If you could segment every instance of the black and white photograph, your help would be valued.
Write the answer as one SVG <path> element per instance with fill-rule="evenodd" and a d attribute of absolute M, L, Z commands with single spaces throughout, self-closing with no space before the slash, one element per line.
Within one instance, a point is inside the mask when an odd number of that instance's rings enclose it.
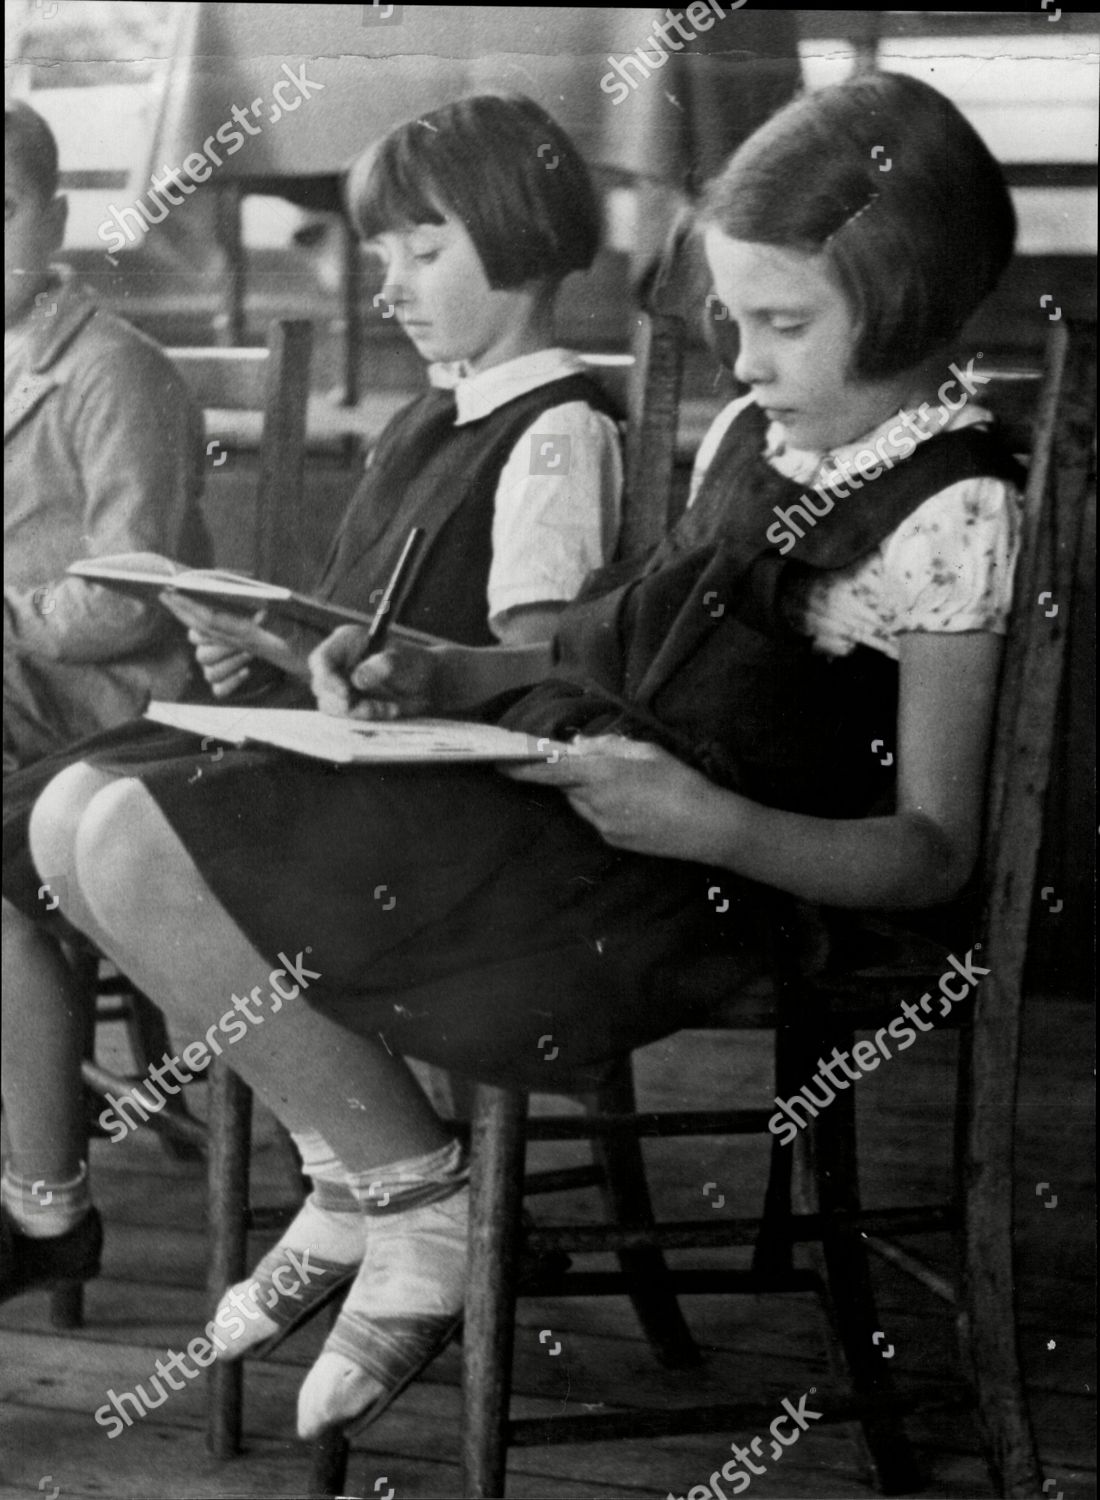
<path fill-rule="evenodd" d="M 4 810 L 0 1223 L 0 1500 L 720 1500 L 1089 1499 L 1095 1495 L 1095 588 L 1097 184 L 1100 16 L 1040 0 L 1015 11 L 790 10 L 697 0 L 676 9 L 131 0 L 8 0 L 5 7 Z"/>

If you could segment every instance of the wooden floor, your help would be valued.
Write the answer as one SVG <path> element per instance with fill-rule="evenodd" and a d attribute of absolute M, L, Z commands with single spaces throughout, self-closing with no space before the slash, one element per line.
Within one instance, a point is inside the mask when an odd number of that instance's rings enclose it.
<path fill-rule="evenodd" d="M 64 1337 L 49 1330 L 44 1296 L 28 1297 L 0 1308 L 0 1390 L 3 1398 L 0 1497 L 106 1496 L 110 1500 L 305 1495 L 306 1451 L 293 1437 L 294 1395 L 322 1334 L 304 1331 L 269 1362 L 249 1366 L 246 1382 L 247 1452 L 231 1462 L 217 1463 L 204 1452 L 202 1378 L 112 1440 L 92 1418 L 111 1388 L 120 1393 L 149 1378 L 158 1355 L 184 1348 L 206 1322 L 203 1168 L 170 1161 L 149 1134 L 91 1148 L 95 1190 L 107 1227 L 104 1275 L 88 1289 L 86 1329 Z M 1029 1007 L 1019 1136 L 1018 1225 L 1021 1343 L 1050 1500 L 1080 1500 L 1094 1493 L 1091 1010 L 1078 1002 L 1036 999 Z M 782 1400 L 828 1384 L 824 1327 L 816 1303 L 801 1297 L 689 1298 L 688 1318 L 708 1357 L 700 1373 L 669 1373 L 656 1366 L 626 1304 L 614 1299 L 522 1302 L 517 1336 L 516 1411 L 545 1416 L 602 1402 L 662 1405 L 725 1400 L 758 1401 L 779 1415 Z M 953 1038 L 935 1033 L 858 1084 L 865 1119 L 866 1201 L 926 1200 L 945 1181 Z M 559 1500 L 688 1494 L 728 1459 L 730 1441 L 751 1433 L 518 1450 L 509 1469 L 509 1496 Z M 349 1495 L 395 1500 L 457 1496 L 458 1350 L 452 1347 L 357 1444 L 345 1489 Z M 643 1105 L 703 1107 L 726 1096 L 752 1103 L 769 1096 L 767 1037 L 683 1034 L 642 1054 Z M 756 1213 L 761 1182 L 763 1141 L 709 1141 L 647 1146 L 661 1215 Z M 944 1307 L 887 1265 L 877 1268 L 883 1354 L 902 1388 L 956 1379 L 951 1320 Z M 810 1431 L 752 1484 L 754 1495 L 778 1497 L 858 1497 L 870 1494 L 847 1428 Z M 980 1497 L 991 1493 L 968 1415 L 912 1418 L 929 1496 Z M 284 1197 L 284 1166 L 270 1131 L 261 1128 L 255 1167 L 265 1202 Z M 597 1212 L 593 1194 L 535 1201 L 537 1217 Z M 946 1266 L 951 1246 L 934 1236 L 922 1248 Z M 537 1166 L 562 1153 L 571 1147 L 541 1147 Z"/>

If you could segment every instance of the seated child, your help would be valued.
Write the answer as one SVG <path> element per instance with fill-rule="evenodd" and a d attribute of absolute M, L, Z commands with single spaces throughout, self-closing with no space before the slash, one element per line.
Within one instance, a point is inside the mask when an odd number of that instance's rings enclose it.
<path fill-rule="evenodd" d="M 97 306 L 63 269 L 50 265 L 62 242 L 68 203 L 57 195 L 59 153 L 47 123 L 25 103 L 6 104 L 4 644 L 4 775 L 141 712 L 150 697 L 175 698 L 187 684 L 192 666 L 182 634 L 159 608 L 64 573 L 77 558 L 134 550 L 159 551 L 199 566 L 209 562 L 209 544 L 197 505 L 202 487 L 202 418 L 173 365 L 150 339 Z"/>
<path fill-rule="evenodd" d="M 963 892 L 977 861 L 985 770 L 1018 529 L 1016 471 L 977 404 L 981 363 L 960 348 L 961 328 L 1010 260 L 1016 223 L 1002 173 L 974 131 L 937 91 L 903 76 L 867 73 L 789 104 L 738 150 L 708 191 L 699 219 L 714 284 L 741 336 L 736 374 L 752 395 L 724 416 L 693 505 L 673 533 L 627 582 L 598 578 L 559 619 L 554 647 L 395 644 L 364 661 L 362 632 L 340 629 L 312 655 L 313 681 L 322 708 L 365 718 L 468 708 L 527 685 L 500 721 L 570 742 L 567 755 L 502 775 L 485 768 L 330 768 L 247 748 L 223 758 L 233 769 L 194 792 L 184 784 L 199 756 L 137 766 L 106 750 L 61 773 L 34 808 L 30 835 L 38 867 L 67 873 L 66 911 L 193 1036 L 235 1025 L 231 1063 L 296 1136 L 317 1191 L 248 1284 L 228 1290 L 212 1327 L 213 1358 L 236 1358 L 312 1314 L 341 1279 L 354 1275 L 339 1317 L 299 1394 L 299 1433 L 372 1422 L 456 1331 L 465 1292 L 468 1196 L 464 1153 L 435 1116 L 400 1055 L 404 1052 L 492 1080 L 589 1086 L 609 1061 L 694 1019 L 672 980 L 685 957 L 719 946 L 751 958 L 760 910 L 774 891 L 852 911 L 940 908 Z M 293 1275 L 307 1250 L 319 1273 L 307 1287 Z M 706 895 L 717 879 L 730 905 L 721 919 Z M 885 142 L 894 170 L 877 172 L 874 144 Z M 894 750 L 888 768 L 870 748 L 877 736 Z M 549 1031 L 559 1052 L 551 1061 L 537 1043 Z M 243 1024 L 239 993 L 257 1007 Z"/>
<path fill-rule="evenodd" d="M 348 207 L 368 247 L 386 266 L 385 295 L 434 376 L 433 386 L 395 417 L 381 437 L 332 547 L 317 593 L 334 602 L 370 611 L 413 524 L 427 533 L 416 574 L 401 606 L 405 624 L 473 645 L 546 641 L 556 616 L 589 571 L 612 553 L 617 535 L 622 470 L 617 426 L 599 386 L 554 338 L 555 297 L 566 274 L 589 267 L 599 244 L 599 208 L 587 170 L 571 140 L 543 110 L 526 98 L 488 95 L 465 99 L 397 128 L 362 155 L 349 176 Z M 80 1080 L 81 1000 L 59 956 L 37 893 L 40 882 L 26 855 L 26 818 L 37 795 L 63 765 L 81 762 L 92 749 L 85 743 L 38 764 L 5 786 L 5 1035 L 3 1085 L 10 1149 L 6 1200 L 27 1231 L 53 1236 L 85 1219 L 86 1271 L 98 1261 L 98 1220 L 88 1215 Z M 164 596 L 173 613 L 189 626 L 214 695 L 249 703 L 310 702 L 307 655 L 320 636 L 280 634 L 178 597 Z M 193 761 L 193 738 L 137 720 L 93 742 L 143 763 Z M 9 1184 L 41 1179 L 55 1184 L 49 1206 Z M 205 756 L 202 782 L 226 773 L 230 761 Z M 257 684 L 251 662 L 258 656 L 283 671 Z M 553 145 L 556 170 L 546 171 L 538 147 Z M 0 1280 L 6 1294 L 25 1283 L 14 1270 Z"/>

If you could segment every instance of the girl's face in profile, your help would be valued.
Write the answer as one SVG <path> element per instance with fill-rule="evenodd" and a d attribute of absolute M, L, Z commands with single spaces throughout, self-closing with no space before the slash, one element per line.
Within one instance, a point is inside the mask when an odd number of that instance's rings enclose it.
<path fill-rule="evenodd" d="M 520 343 L 529 317 L 533 296 L 531 288 L 491 289 L 475 244 L 461 222 L 449 214 L 442 224 L 425 223 L 382 233 L 366 243 L 366 248 L 381 259 L 386 270 L 382 296 L 395 307 L 397 318 L 422 357 L 429 362 L 464 361 L 471 372 L 490 367 L 523 352 Z"/>
<path fill-rule="evenodd" d="M 733 371 L 738 379 L 751 386 L 754 399 L 770 418 L 781 424 L 791 447 L 823 452 L 855 440 L 919 397 L 913 370 L 876 382 L 857 379 L 850 375 L 859 329 L 826 256 L 729 238 L 714 227 L 704 233 L 704 247 L 717 293 L 738 326 L 741 348 Z"/>

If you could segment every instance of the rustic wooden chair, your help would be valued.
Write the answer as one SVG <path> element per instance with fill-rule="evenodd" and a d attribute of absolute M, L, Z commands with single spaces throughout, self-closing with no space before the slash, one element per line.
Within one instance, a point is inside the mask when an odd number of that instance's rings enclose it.
<path fill-rule="evenodd" d="M 219 447 L 227 454 L 242 446 L 255 447 L 259 458 L 250 538 L 240 538 L 239 549 L 254 561 L 257 576 L 295 584 L 294 565 L 300 553 L 297 530 L 300 518 L 312 325 L 290 320 L 273 323 L 266 348 L 185 348 L 167 350 L 204 412 L 209 448 Z M 87 1005 L 88 1029 L 85 1042 L 84 1085 L 92 1098 L 126 1095 L 148 1075 L 148 1068 L 173 1049 L 163 1019 L 157 1008 L 122 975 L 109 968 L 92 946 L 81 945 L 70 952 L 80 982 L 94 1002 Z M 150 1112 L 149 1126 L 160 1134 L 169 1153 L 188 1160 L 206 1152 L 207 1130 L 189 1114 L 182 1095 L 169 1098 L 160 1113 Z M 123 1021 L 133 1061 L 133 1073 L 125 1078 L 110 1072 L 95 1061 L 95 1027 L 109 1021 Z M 51 1322 L 58 1328 L 80 1327 L 83 1320 L 83 1285 L 78 1283 L 61 1287 L 51 1294 Z"/>
<path fill-rule="evenodd" d="M 913 1488 L 916 1476 L 897 1401 L 872 1336 L 877 1328 L 867 1250 L 880 1254 L 955 1307 L 966 1371 L 994 1491 L 1011 1497 L 1039 1494 L 1041 1476 L 1018 1362 L 1012 1260 L 1013 1133 L 1024 965 L 1066 633 L 1077 571 L 1088 565 L 1095 383 L 1095 329 L 1060 324 L 1051 329 L 1039 396 L 1019 371 L 988 388 L 992 405 L 1006 408 L 1015 450 L 1030 453 L 1025 530 L 998 709 L 986 812 L 982 965 L 990 970 L 969 1006 L 960 1006 L 955 1183 L 948 1203 L 865 1211 L 860 1202 L 853 1090 L 842 1092 L 800 1133 L 794 1151 L 774 1138 L 761 1218 L 654 1225 L 642 1185 L 609 1224 L 539 1228 L 525 1236 L 535 1254 L 755 1246 L 750 1270 L 664 1270 L 663 1283 L 688 1293 L 816 1290 L 830 1308 L 847 1388 L 835 1400 L 814 1399 L 826 1420 L 852 1422 L 874 1479 L 887 1494 Z M 649 1136 L 766 1133 L 770 1108 L 637 1115 L 626 1069 L 599 1101 L 600 1116 L 527 1119 L 528 1097 L 523 1090 L 478 1085 L 473 1117 L 471 1262 L 464 1341 L 462 1440 L 466 1497 L 503 1496 L 508 1447 L 757 1427 L 775 1413 L 758 1403 L 519 1420 L 508 1417 L 526 1140 L 593 1138 L 604 1152 Z M 946 952 L 833 973 L 809 971 L 793 957 L 803 912 L 787 901 L 777 905 L 774 973 L 767 986 L 736 994 L 727 965 L 715 960 L 677 977 L 684 1001 L 712 1003 L 713 1028 L 774 1028 L 776 1093 L 786 1099 L 813 1075 L 822 1048 L 851 1047 L 856 1031 L 880 1025 L 943 973 Z M 891 1236 L 946 1230 L 958 1238 L 960 1275 L 955 1286 Z M 530 1292 L 536 1295 L 590 1295 L 637 1291 L 628 1266 L 619 1272 L 572 1272 Z M 695 1346 L 676 1321 L 650 1341 L 668 1364 L 689 1361 Z M 795 1266 L 793 1248 L 815 1244 L 818 1270 Z M 1029 407 L 1030 434 L 1018 418 Z"/>

